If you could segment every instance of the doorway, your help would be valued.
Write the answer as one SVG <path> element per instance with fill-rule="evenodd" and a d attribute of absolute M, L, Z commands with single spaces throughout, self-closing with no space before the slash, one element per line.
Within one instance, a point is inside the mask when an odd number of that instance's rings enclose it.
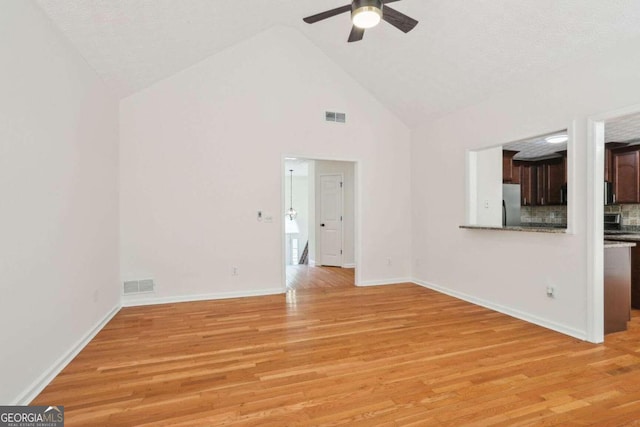
<path fill-rule="evenodd" d="M 588 227 L 589 251 L 589 285 L 587 290 L 588 340 L 594 342 L 603 342 L 605 338 L 605 310 L 611 311 L 611 303 L 606 301 L 605 282 L 605 249 L 603 243 L 605 239 L 604 218 L 617 217 L 619 224 L 623 231 L 640 232 L 639 221 L 640 209 L 638 205 L 639 200 L 627 200 L 633 192 L 622 183 L 627 178 L 625 174 L 633 165 L 625 164 L 628 155 L 640 141 L 640 105 L 627 108 L 610 112 L 594 117 L 589 120 L 589 186 L 588 202 L 593 221 L 593 227 Z M 620 334 L 625 334 L 631 330 L 638 329 L 640 311 L 632 308 L 627 331 L 607 335 L 607 342 L 613 339 L 623 342 L 620 338 Z M 634 263 L 640 263 L 640 259 L 632 260 L 631 270 L 634 271 Z M 635 165 L 633 169 L 637 172 L 640 165 Z M 622 199 L 616 197 L 616 193 L 622 194 Z"/>
<path fill-rule="evenodd" d="M 355 285 L 356 253 L 355 231 L 356 227 L 356 162 L 350 161 L 285 157 L 283 163 L 283 216 L 284 224 L 283 249 L 284 269 L 283 279 L 287 290 L 318 288 L 329 288 Z"/>
<path fill-rule="evenodd" d="M 316 199 L 320 214 L 318 219 L 320 227 L 319 240 L 317 247 L 320 251 L 317 258 L 319 265 L 335 267 L 342 267 L 343 253 L 343 219 L 344 177 L 342 173 L 338 174 L 319 174 L 319 193 Z"/>

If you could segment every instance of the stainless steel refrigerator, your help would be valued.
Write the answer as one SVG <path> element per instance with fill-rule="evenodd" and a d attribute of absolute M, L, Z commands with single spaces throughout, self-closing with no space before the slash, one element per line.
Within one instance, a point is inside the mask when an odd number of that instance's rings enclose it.
<path fill-rule="evenodd" d="M 502 222 L 503 226 L 517 226 L 521 225 L 520 213 L 521 209 L 521 192 L 519 184 L 503 184 L 502 199 L 503 197 L 502 206 Z"/>

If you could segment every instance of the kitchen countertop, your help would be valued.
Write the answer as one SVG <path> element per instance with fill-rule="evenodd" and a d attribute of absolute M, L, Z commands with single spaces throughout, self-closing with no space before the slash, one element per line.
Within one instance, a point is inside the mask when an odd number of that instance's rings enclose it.
<path fill-rule="evenodd" d="M 490 230 L 505 231 L 533 232 L 543 233 L 547 233 L 562 234 L 567 232 L 567 228 L 549 227 L 540 227 L 518 226 L 496 227 L 489 226 L 469 225 L 460 225 L 459 228 L 466 229 Z"/>
<path fill-rule="evenodd" d="M 604 240 L 604 248 L 606 249 L 610 248 L 631 247 L 635 247 L 636 243 L 635 242 L 627 241 L 619 241 L 609 240 L 607 236 L 607 240 Z M 640 236 L 638 236 L 639 238 L 639 242 L 640 240 Z"/>
<path fill-rule="evenodd" d="M 640 242 L 640 233 L 630 233 L 628 234 L 619 234 L 609 235 L 605 234 L 604 238 L 609 241 L 630 242 Z"/>

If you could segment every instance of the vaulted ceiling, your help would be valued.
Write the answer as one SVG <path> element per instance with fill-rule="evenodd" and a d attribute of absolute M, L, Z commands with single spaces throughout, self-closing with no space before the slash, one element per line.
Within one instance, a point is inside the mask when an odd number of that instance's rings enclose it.
<path fill-rule="evenodd" d="M 35 0 L 97 72 L 123 97 L 148 86 L 275 25 L 285 25 L 298 30 L 348 73 L 355 77 L 377 98 L 410 127 L 453 110 L 476 103 L 509 85 L 525 82 L 542 73 L 550 72 L 585 55 L 605 50 L 625 40 L 640 36 L 640 0 L 403 0 L 393 4 L 394 8 L 420 21 L 412 32 L 405 34 L 385 23 L 367 32 L 362 42 L 346 43 L 350 27 L 349 13 L 311 25 L 302 22 L 303 17 L 346 4 L 346 0 Z"/>

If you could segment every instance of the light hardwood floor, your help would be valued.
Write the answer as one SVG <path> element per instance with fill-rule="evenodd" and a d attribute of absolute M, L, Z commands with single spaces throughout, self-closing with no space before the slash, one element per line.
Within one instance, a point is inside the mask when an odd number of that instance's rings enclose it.
<path fill-rule="evenodd" d="M 324 288 L 351 287 L 355 286 L 355 281 L 354 277 L 355 269 L 347 269 L 336 267 L 313 267 L 306 265 L 291 265 L 286 266 L 287 288 L 292 289 L 311 289 Z"/>
<path fill-rule="evenodd" d="M 32 404 L 65 404 L 66 426 L 134 426 L 211 426 L 234 425 L 285 426 L 306 425 L 385 426 L 457 426 L 584 425 L 609 426 L 640 425 L 640 317 L 634 316 L 629 332 L 609 335 L 604 345 L 589 344 L 411 284 L 361 288 L 351 286 L 293 290 L 283 295 L 216 301 L 172 304 L 123 309 Z"/>

